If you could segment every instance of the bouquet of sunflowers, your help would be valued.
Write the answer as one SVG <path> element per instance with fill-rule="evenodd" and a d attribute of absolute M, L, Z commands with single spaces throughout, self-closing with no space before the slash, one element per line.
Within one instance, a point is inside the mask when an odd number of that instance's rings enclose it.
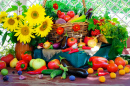
<path fill-rule="evenodd" d="M 21 44 L 22 41 L 24 44 L 29 43 L 30 45 L 34 45 L 34 46 L 40 42 L 44 42 L 46 41 L 46 37 L 52 28 L 51 28 L 53 23 L 52 18 L 53 17 L 47 16 L 46 17 L 45 8 L 41 7 L 43 6 L 38 4 L 34 5 L 28 7 L 30 8 L 26 9 L 28 8 L 19 1 L 15 2 L 17 3 L 18 6 L 13 5 L 5 11 L 0 12 L 0 22 L 3 29 L 7 29 L 7 30 L 4 35 L 2 39 L 2 45 L 3 45 L 5 41 L 7 36 L 8 36 L 11 38 L 7 41 L 11 41 L 12 43 L 16 43 L 18 40 Z M 19 7 L 23 8 L 22 9 L 22 15 L 18 15 L 15 13 L 12 15 L 8 15 L 9 13 L 13 11 L 18 10 L 18 7 L 19 5 Z M 1 31 L 0 31 L 1 34 L 3 32 Z"/>

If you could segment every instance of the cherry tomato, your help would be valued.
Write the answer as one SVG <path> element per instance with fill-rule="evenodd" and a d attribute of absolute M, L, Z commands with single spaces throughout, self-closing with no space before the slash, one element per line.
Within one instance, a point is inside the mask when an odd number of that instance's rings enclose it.
<path fill-rule="evenodd" d="M 57 16 L 60 18 L 64 19 L 65 14 L 66 13 L 62 12 Z"/>
<path fill-rule="evenodd" d="M 64 19 L 66 22 L 70 20 L 72 18 L 70 16 L 66 15 L 65 14 Z"/>
<path fill-rule="evenodd" d="M 58 27 L 56 31 L 58 35 L 62 35 L 64 32 L 64 28 L 60 27 Z"/>
<path fill-rule="evenodd" d="M 72 18 L 72 17 L 76 16 L 75 15 L 74 11 L 68 11 L 67 14 L 68 15 Z"/>
<path fill-rule="evenodd" d="M 108 72 L 117 72 L 118 70 L 118 68 L 116 64 L 112 63 L 108 65 L 107 68 Z"/>
<path fill-rule="evenodd" d="M 67 44 L 70 48 L 73 44 L 77 43 L 77 39 L 73 37 L 69 38 L 68 37 Z"/>

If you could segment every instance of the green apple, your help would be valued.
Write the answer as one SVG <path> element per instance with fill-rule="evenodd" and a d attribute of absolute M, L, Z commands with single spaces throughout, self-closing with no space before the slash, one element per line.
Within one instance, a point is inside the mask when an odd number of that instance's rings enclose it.
<path fill-rule="evenodd" d="M 31 59 L 29 63 L 30 67 L 32 67 L 32 64 L 34 60 L 37 60 L 35 59 Z"/>
<path fill-rule="evenodd" d="M 41 68 L 42 66 L 46 66 L 46 64 L 45 60 L 41 59 L 37 58 L 39 59 L 35 59 L 32 64 L 33 69 L 35 70 Z"/>
<path fill-rule="evenodd" d="M 8 70 L 6 69 L 2 69 L 1 72 L 2 75 L 4 76 L 8 74 Z"/>

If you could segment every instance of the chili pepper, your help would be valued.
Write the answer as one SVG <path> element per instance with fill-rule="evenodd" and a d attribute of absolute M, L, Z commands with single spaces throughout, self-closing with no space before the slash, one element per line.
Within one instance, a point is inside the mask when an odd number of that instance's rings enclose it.
<path fill-rule="evenodd" d="M 67 52 L 73 50 L 73 48 L 71 47 L 69 48 L 65 48 L 67 49 L 62 50 L 62 52 Z"/>
<path fill-rule="evenodd" d="M 96 70 L 101 67 L 105 69 L 107 69 L 108 63 L 107 62 L 108 60 L 106 58 L 97 56 L 92 56 L 94 57 L 90 57 L 89 60 L 88 65 L 89 65 L 95 70 Z"/>
<path fill-rule="evenodd" d="M 27 63 L 23 60 L 19 60 L 21 61 L 18 61 L 16 65 L 16 69 L 17 71 L 22 70 L 20 71 L 25 70 L 27 69 Z"/>
<path fill-rule="evenodd" d="M 74 52 L 79 52 L 79 49 L 77 48 L 72 50 L 67 54 L 76 53 Z"/>
<path fill-rule="evenodd" d="M 33 57 L 29 54 L 22 54 L 24 53 L 21 54 L 22 60 L 23 60 L 28 64 L 32 58 Z"/>
<path fill-rule="evenodd" d="M 83 46 L 82 45 L 82 49 L 86 49 L 91 50 L 91 47 Z"/>
<path fill-rule="evenodd" d="M 46 66 L 42 66 L 42 67 L 36 70 L 27 72 L 29 74 L 35 75 L 36 74 L 41 74 L 42 71 L 48 68 Z"/>
<path fill-rule="evenodd" d="M 93 75 L 102 76 L 109 74 L 108 72 L 99 72 Z"/>

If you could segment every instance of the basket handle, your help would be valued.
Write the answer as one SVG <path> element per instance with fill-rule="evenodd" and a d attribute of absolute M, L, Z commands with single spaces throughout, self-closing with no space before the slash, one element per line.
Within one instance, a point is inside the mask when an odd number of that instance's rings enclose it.
<path fill-rule="evenodd" d="M 82 0 L 83 6 L 85 9 L 86 7 L 85 0 Z M 43 5 L 42 5 L 44 8 L 47 0 L 43 0 Z M 52 1 L 54 0 L 50 0 Z"/>
<path fill-rule="evenodd" d="M 84 13 L 86 13 L 87 9 L 86 8 L 85 0 L 82 0 L 83 5 L 84 9 Z"/>

